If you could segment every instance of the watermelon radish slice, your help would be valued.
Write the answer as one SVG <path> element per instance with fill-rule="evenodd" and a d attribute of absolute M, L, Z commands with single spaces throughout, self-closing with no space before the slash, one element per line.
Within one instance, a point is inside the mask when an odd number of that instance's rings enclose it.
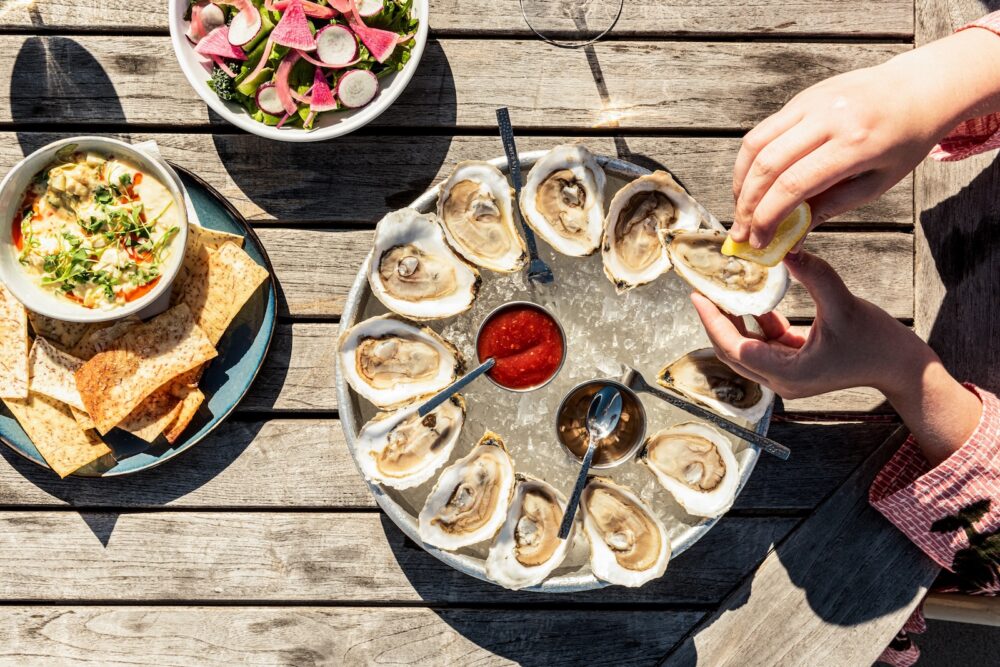
<path fill-rule="evenodd" d="M 345 26 L 337 24 L 331 24 L 318 31 L 315 37 L 317 46 L 316 54 L 319 59 L 325 63 L 332 64 L 348 63 L 356 58 L 358 54 L 358 42 L 354 34 Z"/>
<path fill-rule="evenodd" d="M 313 18 L 324 19 L 329 19 L 334 17 L 338 12 L 343 13 L 347 11 L 347 5 L 346 0 L 339 0 L 345 9 L 341 10 L 336 7 L 336 3 L 329 3 L 333 6 L 327 6 L 315 3 L 308 0 L 302 0 L 303 10 L 306 15 Z M 266 10 L 284 12 L 290 3 L 290 0 L 265 0 L 264 6 Z"/>
<path fill-rule="evenodd" d="M 369 27 L 363 21 L 359 13 L 357 5 L 353 0 L 349 0 L 351 12 L 349 23 L 351 30 L 355 33 L 371 54 L 379 63 L 383 63 L 390 57 L 396 46 L 398 35 L 390 31 Z"/>
<path fill-rule="evenodd" d="M 383 0 L 358 0 L 358 11 L 360 16 L 365 17 L 371 17 L 377 15 L 383 10 L 384 6 Z"/>
<path fill-rule="evenodd" d="M 336 90 L 336 95 L 345 106 L 351 108 L 363 107 L 372 101 L 378 92 L 378 79 L 370 70 L 352 70 L 345 73 L 339 80 Z"/>
<path fill-rule="evenodd" d="M 285 112 L 290 115 L 297 111 L 297 106 L 291 94 L 289 80 L 289 76 L 293 66 L 300 58 L 298 51 L 291 51 L 283 58 L 278 67 L 275 76 L 274 83 L 277 95 Z"/>
<path fill-rule="evenodd" d="M 314 81 L 312 89 L 312 98 L 310 104 L 310 111 L 316 113 L 333 110 L 337 108 L 338 105 L 330 88 L 325 75 L 321 69 L 317 68 L 314 74 Z"/>
<path fill-rule="evenodd" d="M 210 32 L 216 28 L 225 24 L 225 17 L 224 13 L 218 5 L 208 2 L 203 2 L 192 5 L 191 20 L 186 35 L 191 42 L 196 44 Z"/>
<path fill-rule="evenodd" d="M 257 105 L 261 110 L 270 115 L 280 116 L 286 113 L 285 109 L 280 100 L 277 92 L 275 84 L 268 83 L 257 89 L 256 98 Z"/>
<path fill-rule="evenodd" d="M 309 28 L 309 24 L 305 14 L 301 0 L 290 0 L 286 10 L 271 34 L 271 39 L 278 44 L 305 51 L 311 51 L 316 49 L 316 42 Z"/>
<path fill-rule="evenodd" d="M 195 46 L 195 51 L 201 55 L 208 57 L 229 76 L 235 78 L 236 74 L 227 66 L 224 60 L 246 60 L 246 56 L 241 48 L 230 43 L 228 38 L 229 26 L 222 25 L 211 32 Z"/>

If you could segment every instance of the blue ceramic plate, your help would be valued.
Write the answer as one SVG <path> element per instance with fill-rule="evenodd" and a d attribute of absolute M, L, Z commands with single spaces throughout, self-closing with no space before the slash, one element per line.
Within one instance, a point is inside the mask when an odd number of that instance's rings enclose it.
<path fill-rule="evenodd" d="M 218 355 L 210 364 L 202 379 L 200 387 L 207 399 L 178 442 L 171 445 L 161 438 L 158 443 L 149 444 L 123 431 L 113 430 L 103 438 L 119 458 L 108 456 L 74 473 L 79 476 L 101 477 L 131 474 L 159 465 L 197 444 L 228 416 L 247 392 L 264 362 L 276 325 L 276 297 L 273 268 L 260 240 L 239 213 L 216 191 L 193 174 L 172 164 L 179 174 L 204 227 L 244 236 L 244 250 L 259 264 L 267 269 L 271 277 L 248 301 L 219 342 Z M 22 456 L 44 467 L 49 467 L 16 420 L 4 408 L 0 415 L 0 440 Z"/>

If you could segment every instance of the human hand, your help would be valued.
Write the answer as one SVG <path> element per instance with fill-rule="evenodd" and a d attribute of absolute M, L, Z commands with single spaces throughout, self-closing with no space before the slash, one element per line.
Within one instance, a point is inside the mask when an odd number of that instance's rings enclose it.
<path fill-rule="evenodd" d="M 802 201 L 810 201 L 814 227 L 834 216 L 873 200 L 898 182 L 926 156 L 935 143 L 962 120 L 994 110 L 1000 101 L 1000 38 L 984 30 L 967 30 L 894 58 L 882 64 L 832 77 L 799 93 L 780 110 L 760 123 L 745 136 L 735 163 L 733 185 L 736 207 L 731 236 L 737 242 L 749 241 L 753 247 L 763 248 L 771 241 L 779 223 Z"/>
<path fill-rule="evenodd" d="M 723 313 L 708 299 L 696 292 L 691 297 L 718 357 L 738 373 L 770 388 L 786 399 L 805 397 L 855 386 L 873 386 L 888 394 L 907 381 L 907 370 L 914 362 L 914 355 L 932 351 L 908 329 L 880 308 L 853 295 L 830 265 L 816 256 L 806 253 L 787 255 L 785 261 L 792 275 L 806 287 L 816 304 L 816 316 L 812 327 L 792 327 L 786 318 L 775 311 L 756 318 L 763 332 L 762 336 L 748 332 L 741 319 Z"/>

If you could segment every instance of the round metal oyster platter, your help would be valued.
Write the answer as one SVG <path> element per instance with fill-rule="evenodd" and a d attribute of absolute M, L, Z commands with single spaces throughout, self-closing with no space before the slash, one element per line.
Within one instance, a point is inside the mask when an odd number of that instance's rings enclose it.
<path fill-rule="evenodd" d="M 690 288 L 671 271 L 649 284 L 619 295 L 603 272 L 600 252 L 588 257 L 560 256 L 539 238 L 539 253 L 556 275 L 552 286 L 530 286 L 523 272 L 505 275 L 482 270 L 483 283 L 473 309 L 455 317 L 425 323 L 460 349 L 468 367 L 475 362 L 474 336 L 481 319 L 495 307 L 514 299 L 532 301 L 552 310 L 566 331 L 567 357 L 559 375 L 547 387 L 525 394 L 507 392 L 482 378 L 463 391 L 469 409 L 461 436 L 448 463 L 466 455 L 487 429 L 503 436 L 518 472 L 542 478 L 568 496 L 580 467 L 556 441 L 555 410 L 568 390 L 582 380 L 621 377 L 625 364 L 636 368 L 652 383 L 659 369 L 694 349 L 709 345 L 688 297 Z M 378 504 L 406 535 L 440 560 L 465 573 L 488 582 L 484 565 L 490 541 L 450 552 L 423 543 L 418 533 L 417 516 L 438 475 L 416 488 L 398 490 L 367 482 Z M 665 523 L 674 558 L 700 539 L 719 519 L 689 516 L 643 465 L 633 460 L 609 471 L 595 471 L 635 490 Z M 557 593 L 598 589 L 609 584 L 594 577 L 588 561 L 589 545 L 579 529 L 565 561 L 544 582 L 528 590 Z M 338 357 L 337 390 L 341 421 L 350 453 L 358 463 L 358 432 L 378 410 L 351 390 L 344 378 Z M 367 277 L 371 253 L 358 273 L 346 301 L 340 327 L 341 334 L 361 320 L 388 312 L 371 292 Z M 651 171 L 626 161 L 597 156 L 607 176 L 606 202 L 625 184 Z M 649 422 L 647 434 L 694 418 L 645 394 L 641 397 Z M 759 454 L 757 447 L 730 437 L 739 467 L 739 493 L 751 474 Z M 421 212 L 434 212 L 440 187 L 436 185 L 409 205 Z M 520 153 L 522 171 L 526 173 L 546 151 Z M 760 433 L 766 433 L 771 407 L 754 427 Z M 488 161 L 507 174 L 507 160 L 501 157 Z M 722 230 L 722 225 L 706 211 L 701 210 L 709 225 Z"/>

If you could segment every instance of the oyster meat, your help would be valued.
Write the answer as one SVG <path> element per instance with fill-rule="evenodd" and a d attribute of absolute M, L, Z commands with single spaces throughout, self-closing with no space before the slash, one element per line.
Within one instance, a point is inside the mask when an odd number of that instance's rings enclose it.
<path fill-rule="evenodd" d="M 672 267 L 663 239 L 666 232 L 674 230 L 697 230 L 703 223 L 701 209 L 685 190 L 666 171 L 657 171 L 651 174 L 639 177 L 618 191 L 611 201 L 605 220 L 601 247 L 604 272 L 620 293 L 652 281 Z"/>
<path fill-rule="evenodd" d="M 381 408 L 394 408 L 436 392 L 449 385 L 462 370 L 462 358 L 453 345 L 428 328 L 419 326 L 392 315 L 385 315 L 364 320 L 343 333 L 340 338 L 338 359 L 343 377 L 358 394 Z"/>
<path fill-rule="evenodd" d="M 588 481 L 581 498 L 585 534 L 591 546 L 590 566 L 595 576 L 610 583 L 631 587 L 637 587 L 664 574 L 670 556 L 671 546 L 663 524 L 633 491 L 606 478 L 592 477 Z"/>
<path fill-rule="evenodd" d="M 567 505 L 566 498 L 547 482 L 517 473 L 517 486 L 504 523 L 492 545 L 485 565 L 487 577 L 506 588 L 516 590 L 539 584 L 562 563 L 573 540 L 574 529 L 566 540 L 559 539 L 558 533 Z"/>
<path fill-rule="evenodd" d="M 583 145 L 561 145 L 554 148 L 537 161 L 528 174 L 521 194 L 520 205 L 525 221 L 558 252 L 572 256 L 586 256 L 596 251 L 600 243 L 604 214 L 605 173 L 591 152 Z"/>
<path fill-rule="evenodd" d="M 655 433 L 648 438 L 641 459 L 650 469 L 664 488 L 671 493 L 680 505 L 691 515 L 705 517 L 715 517 L 727 511 L 734 502 L 739 481 L 738 465 L 728 440 L 713 428 L 701 423 L 684 423 Z"/>
<path fill-rule="evenodd" d="M 761 315 L 774 309 L 784 296 L 789 284 L 787 268 L 783 264 L 770 268 L 744 259 L 722 255 L 721 248 L 726 236 L 723 232 L 703 230 L 690 232 L 667 232 L 667 250 L 674 269 L 683 279 L 722 309 L 733 315 Z"/>
<path fill-rule="evenodd" d="M 433 214 L 424 215 L 409 207 L 387 214 L 378 224 L 375 231 L 373 253 L 368 272 L 368 279 L 373 293 L 389 309 L 401 315 L 418 320 L 436 319 L 456 315 L 470 308 L 478 292 L 481 280 L 478 272 L 454 253 L 448 245 L 437 219 Z"/>
<path fill-rule="evenodd" d="M 505 176 L 495 167 L 486 162 L 466 161 L 458 164 L 447 181 L 442 186 L 438 199 L 437 210 L 447 241 L 455 251 L 468 261 L 481 267 L 500 272 L 513 272 L 522 268 L 528 258 L 525 243 L 518 230 L 514 219 L 512 190 Z"/>
<path fill-rule="evenodd" d="M 466 407 L 464 399 L 459 395 L 454 395 L 421 419 L 417 411 L 421 404 L 416 402 L 392 413 L 379 413 L 361 429 L 357 439 L 358 457 L 365 478 L 393 488 L 405 489 L 417 486 L 428 480 L 449 459 L 463 427 Z"/>
<path fill-rule="evenodd" d="M 444 469 L 418 516 L 419 535 L 425 543 L 446 550 L 454 550 L 493 538 L 504 522 L 514 487 L 514 470 L 513 463 L 500 436 L 487 431 L 468 455 Z"/>
<path fill-rule="evenodd" d="M 719 359 L 711 347 L 692 351 L 663 368 L 657 375 L 657 382 L 662 386 L 675 391 L 725 416 L 739 418 L 755 424 L 763 417 L 773 400 L 774 394 L 770 389 L 739 375 Z"/>

